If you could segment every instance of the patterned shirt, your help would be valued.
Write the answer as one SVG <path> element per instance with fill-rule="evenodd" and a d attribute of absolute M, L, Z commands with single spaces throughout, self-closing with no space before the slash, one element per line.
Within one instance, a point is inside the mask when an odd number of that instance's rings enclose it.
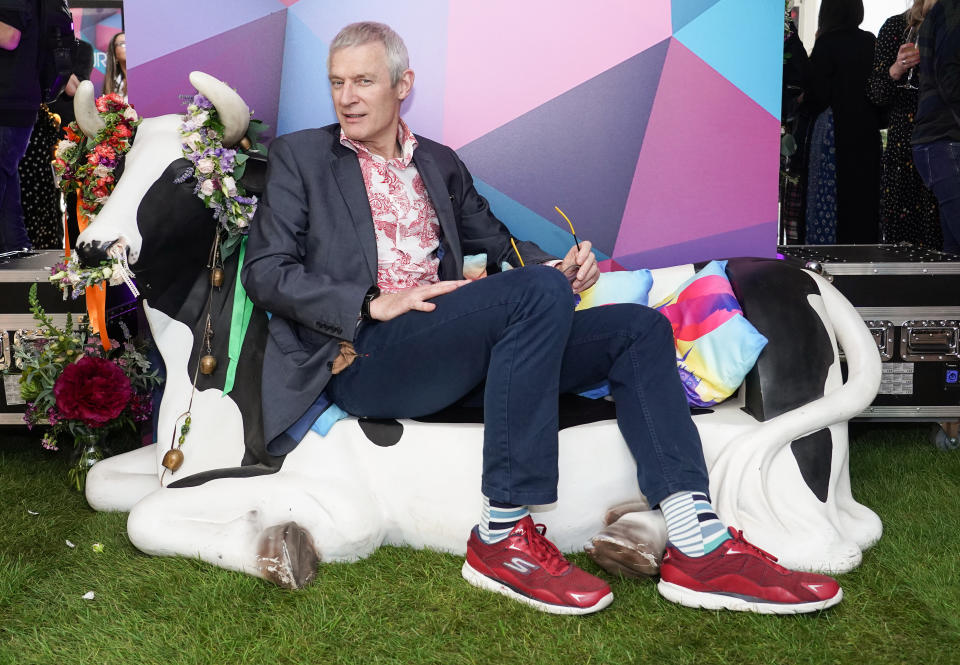
<path fill-rule="evenodd" d="M 372 153 L 362 144 L 348 138 L 341 129 L 340 143 L 357 153 L 374 223 L 378 258 L 378 286 L 384 292 L 395 292 L 408 288 L 437 282 L 439 262 L 437 255 L 440 239 L 440 229 L 437 215 L 418 170 L 411 160 L 418 143 L 402 119 L 398 127 L 398 141 L 402 148 L 400 156 L 389 160 Z"/>

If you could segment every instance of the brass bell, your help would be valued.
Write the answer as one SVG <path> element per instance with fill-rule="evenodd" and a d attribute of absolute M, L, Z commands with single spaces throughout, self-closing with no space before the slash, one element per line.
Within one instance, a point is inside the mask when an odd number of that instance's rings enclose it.
<path fill-rule="evenodd" d="M 224 272 L 222 268 L 214 268 L 211 272 L 211 284 L 215 287 L 220 287 L 223 285 L 224 277 Z"/>
<path fill-rule="evenodd" d="M 247 136 L 243 136 L 239 142 L 240 147 L 244 150 L 249 150 L 252 145 L 250 140 Z"/>
<path fill-rule="evenodd" d="M 215 371 L 217 364 L 216 358 L 212 355 L 203 355 L 200 360 L 200 372 L 205 375 L 210 375 Z"/>
<path fill-rule="evenodd" d="M 162 461 L 162 466 L 174 472 L 180 468 L 184 459 L 184 455 L 180 449 L 171 449 L 166 452 Z"/>

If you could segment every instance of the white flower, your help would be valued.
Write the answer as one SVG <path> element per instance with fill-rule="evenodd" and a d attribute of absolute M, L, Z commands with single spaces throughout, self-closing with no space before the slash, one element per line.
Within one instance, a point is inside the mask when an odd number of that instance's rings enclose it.
<path fill-rule="evenodd" d="M 201 144 L 202 140 L 200 136 L 197 132 L 192 132 L 192 133 L 184 137 L 184 143 L 193 150 L 196 150 Z"/>
<path fill-rule="evenodd" d="M 228 197 L 232 197 L 237 195 L 237 190 L 235 181 L 233 177 L 227 176 L 222 179 L 222 189 Z"/>
<path fill-rule="evenodd" d="M 197 126 L 201 126 L 207 122 L 209 115 L 208 111 L 205 110 L 193 116 L 193 119 Z"/>
<path fill-rule="evenodd" d="M 207 179 L 202 182 L 201 187 L 201 193 L 205 196 L 209 196 L 214 193 L 215 189 L 212 179 Z"/>
<path fill-rule="evenodd" d="M 237 228 L 246 228 L 249 223 L 245 216 L 239 216 L 234 220 Z"/>
<path fill-rule="evenodd" d="M 205 174 L 209 174 L 213 172 L 215 167 L 214 161 L 210 158 L 204 158 L 199 160 L 196 165 L 198 172 Z"/>
<path fill-rule="evenodd" d="M 71 141 L 67 140 L 62 140 L 57 143 L 56 153 L 55 153 L 58 158 L 65 159 L 64 154 L 71 149 L 76 147 L 77 144 Z"/>
<path fill-rule="evenodd" d="M 110 174 L 112 170 L 109 168 L 102 165 L 98 165 L 93 171 L 93 175 L 97 178 L 101 178 L 106 176 Z"/>
<path fill-rule="evenodd" d="M 134 108 L 128 105 L 123 112 L 123 117 L 128 120 L 132 122 L 137 120 L 138 116 Z"/>

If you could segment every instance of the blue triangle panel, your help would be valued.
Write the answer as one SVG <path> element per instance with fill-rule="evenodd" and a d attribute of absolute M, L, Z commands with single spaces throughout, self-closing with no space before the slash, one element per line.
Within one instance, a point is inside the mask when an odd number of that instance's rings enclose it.
<path fill-rule="evenodd" d="M 675 33 L 716 3 L 721 0 L 672 0 L 671 15 L 673 32 Z"/>
<path fill-rule="evenodd" d="M 479 179 L 475 178 L 474 183 L 477 190 L 488 202 L 492 211 L 508 228 L 513 236 L 519 239 L 535 242 L 542 250 L 562 258 L 574 243 L 569 231 L 562 230 L 536 213 Z M 609 259 L 608 255 L 595 248 L 594 252 L 598 261 Z"/>
<path fill-rule="evenodd" d="M 675 29 L 674 37 L 774 116 L 779 117 L 781 109 L 783 10 L 782 3 L 769 0 L 721 0 L 680 29 Z"/>
<path fill-rule="evenodd" d="M 553 208 L 558 205 L 571 218 L 579 237 L 591 240 L 594 246 L 606 255 L 612 255 L 669 44 L 667 39 L 640 53 L 468 144 L 458 151 L 473 174 L 566 232 L 568 241 L 572 241 L 567 224 Z"/>
<path fill-rule="evenodd" d="M 277 131 L 278 136 L 302 129 L 327 125 L 338 121 L 331 102 L 329 86 L 326 81 L 324 60 L 329 46 L 306 25 L 296 13 L 289 11 L 287 15 L 283 63 L 280 90 L 279 113 Z"/>

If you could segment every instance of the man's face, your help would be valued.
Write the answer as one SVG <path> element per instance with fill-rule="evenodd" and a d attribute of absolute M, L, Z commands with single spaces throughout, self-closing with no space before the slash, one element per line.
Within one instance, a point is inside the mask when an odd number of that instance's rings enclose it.
<path fill-rule="evenodd" d="M 385 150 L 392 152 L 396 141 L 397 125 L 401 101 L 410 93 L 413 81 L 413 72 L 407 69 L 396 86 L 391 86 L 385 48 L 381 42 L 371 42 L 366 44 L 339 49 L 331 55 L 329 63 L 329 76 L 332 98 L 340 125 L 348 138 L 365 144 L 373 151 L 380 154 Z"/>

